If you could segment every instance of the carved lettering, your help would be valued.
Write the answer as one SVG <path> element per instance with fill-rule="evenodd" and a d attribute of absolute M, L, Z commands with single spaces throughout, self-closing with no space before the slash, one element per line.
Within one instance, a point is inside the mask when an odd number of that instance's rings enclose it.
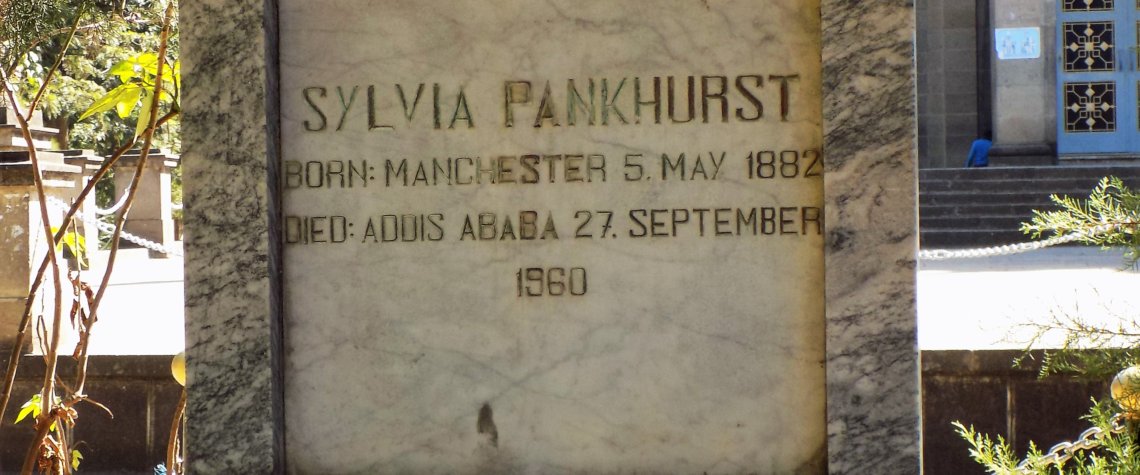
<path fill-rule="evenodd" d="M 560 81 L 544 79 L 542 92 L 535 98 L 531 80 L 511 79 L 503 81 L 502 101 L 503 127 L 513 129 L 519 114 L 525 114 L 534 128 L 549 129 L 560 127 L 593 126 L 727 123 L 731 121 L 752 122 L 763 119 L 765 101 L 778 103 L 780 114 L 775 120 L 786 123 L 794 113 L 797 103 L 795 86 L 802 76 L 793 72 L 773 74 L 705 75 L 636 77 L 628 76 L 574 78 L 564 79 L 564 86 L 554 87 Z M 446 130 L 475 127 L 477 111 L 469 89 L 463 83 L 453 87 L 437 82 L 431 83 L 431 117 L 427 120 L 416 120 L 418 109 L 429 83 L 420 81 L 411 86 L 400 82 L 363 85 L 366 106 L 364 126 L 366 130 L 394 131 L 401 115 L 404 126 Z M 320 132 L 329 130 L 327 108 L 339 106 L 340 113 L 334 131 L 350 130 L 359 114 L 352 113 L 361 84 L 303 87 L 300 96 L 309 115 L 301 120 L 304 131 Z M 335 90 L 337 99 L 333 104 L 326 104 L 330 89 Z M 381 97 L 384 90 L 393 91 L 394 97 Z M 765 89 L 765 79 L 778 87 Z M 495 92 L 479 90 L 476 96 Z"/>

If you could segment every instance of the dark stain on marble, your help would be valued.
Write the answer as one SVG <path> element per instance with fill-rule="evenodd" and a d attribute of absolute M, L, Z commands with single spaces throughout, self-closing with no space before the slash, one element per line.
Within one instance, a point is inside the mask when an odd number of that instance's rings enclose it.
<path fill-rule="evenodd" d="M 493 447 L 498 447 L 498 434 L 496 426 L 493 420 L 493 412 L 489 403 L 484 403 L 478 413 L 477 432 L 486 436 Z"/>

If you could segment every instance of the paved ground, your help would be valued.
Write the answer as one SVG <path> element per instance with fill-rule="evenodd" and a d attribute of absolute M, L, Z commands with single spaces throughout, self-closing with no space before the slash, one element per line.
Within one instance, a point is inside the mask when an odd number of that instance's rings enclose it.
<path fill-rule="evenodd" d="M 1124 327 L 1140 333 L 1140 273 L 1123 269 L 1122 250 L 1103 251 L 1089 247 L 1058 247 L 1016 255 L 977 259 L 920 262 L 918 277 L 919 343 L 922 350 L 967 349 L 1022 349 L 1042 325 L 1081 320 L 1111 328 Z M 1063 341 L 1061 332 L 1049 332 L 1038 347 L 1055 347 Z"/>
<path fill-rule="evenodd" d="M 967 349 L 1021 349 L 1038 329 L 1033 324 L 1046 324 L 1075 317 L 1109 326 L 1140 320 L 1140 272 L 1122 270 L 1121 251 L 1103 251 L 1087 247 L 1061 247 L 1002 257 L 940 261 L 921 261 L 918 274 L 919 343 L 922 350 Z M 91 347 L 92 354 L 172 354 L 184 349 L 182 259 L 150 259 L 145 250 L 129 249 L 120 254 Z M 94 256 L 90 280 L 95 280 L 106 258 L 104 253 Z M 1045 345 L 1056 346 L 1062 339 L 1055 332 L 1044 340 Z"/>
<path fill-rule="evenodd" d="M 184 349 L 183 310 L 183 260 L 179 257 L 160 259 L 149 258 L 145 249 L 127 249 L 120 252 L 101 307 L 89 349 L 91 354 L 104 354 L 157 355 L 178 353 Z M 85 280 L 97 285 L 106 266 L 107 251 L 95 253 Z M 70 350 L 74 344 L 74 339 L 66 339 L 62 347 Z"/>

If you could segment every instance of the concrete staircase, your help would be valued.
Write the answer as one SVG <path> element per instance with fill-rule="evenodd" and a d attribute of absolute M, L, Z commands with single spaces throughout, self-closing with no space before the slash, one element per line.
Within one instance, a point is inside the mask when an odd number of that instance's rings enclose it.
<path fill-rule="evenodd" d="M 1035 167 L 1000 167 L 965 169 L 926 169 L 920 171 L 920 244 L 923 249 L 980 247 L 1031 241 L 1028 236 L 1019 231 L 1020 224 L 1031 219 L 1033 210 L 1049 210 L 1056 209 L 1048 198 L 1052 194 L 1086 197 L 1102 177 L 1111 175 L 1122 178 L 1129 187 L 1140 190 L 1140 162 L 1135 165 L 1077 166 L 1068 165 Z"/>

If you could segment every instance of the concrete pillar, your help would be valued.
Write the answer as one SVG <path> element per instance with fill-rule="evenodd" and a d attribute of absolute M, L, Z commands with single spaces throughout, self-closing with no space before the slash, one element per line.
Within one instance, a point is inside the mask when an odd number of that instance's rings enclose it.
<path fill-rule="evenodd" d="M 150 153 L 133 203 L 125 223 L 124 230 L 129 233 L 165 245 L 174 244 L 174 225 L 171 214 L 171 180 L 170 171 L 178 162 L 178 157 L 153 148 Z M 129 189 L 140 156 L 140 151 L 132 151 L 121 157 L 114 167 L 114 181 L 116 193 L 116 199 Z M 151 257 L 168 257 L 164 254 L 151 251 Z"/>
<path fill-rule="evenodd" d="M 11 347 L 19 321 L 22 316 L 34 272 L 50 248 L 44 235 L 39 199 L 34 186 L 34 177 L 29 155 L 26 151 L 0 151 L 0 352 Z M 65 164 L 61 153 L 38 152 L 46 195 L 70 202 L 78 191 L 76 180 L 81 173 L 80 167 Z M 63 211 L 49 205 L 49 218 L 57 226 L 62 219 Z M 51 285 L 46 285 L 43 299 L 50 298 Z M 48 304 L 42 308 L 52 308 Z M 60 270 L 66 272 L 66 266 Z"/>
<path fill-rule="evenodd" d="M 992 57 L 994 66 L 994 100 L 993 107 L 995 127 L 994 144 L 1001 146 L 1039 146 L 1051 154 L 1057 139 L 1056 61 L 1060 51 L 1056 46 L 1056 20 L 1057 2 L 1044 2 L 1040 0 L 995 0 L 992 4 L 994 21 L 993 28 L 1012 28 L 1039 27 L 1041 35 L 1040 40 L 1043 54 L 1034 59 L 998 60 L 993 49 L 988 52 Z M 1122 45 L 1119 54 L 1135 54 L 1131 52 L 1126 53 Z"/>
<path fill-rule="evenodd" d="M 14 113 L 10 108 L 0 107 L 0 151 L 21 151 L 29 149 L 28 144 L 24 138 Z M 37 150 L 44 150 L 59 149 L 52 143 L 60 140 L 58 129 L 44 126 L 42 113 L 34 113 L 29 121 L 33 144 Z"/>

